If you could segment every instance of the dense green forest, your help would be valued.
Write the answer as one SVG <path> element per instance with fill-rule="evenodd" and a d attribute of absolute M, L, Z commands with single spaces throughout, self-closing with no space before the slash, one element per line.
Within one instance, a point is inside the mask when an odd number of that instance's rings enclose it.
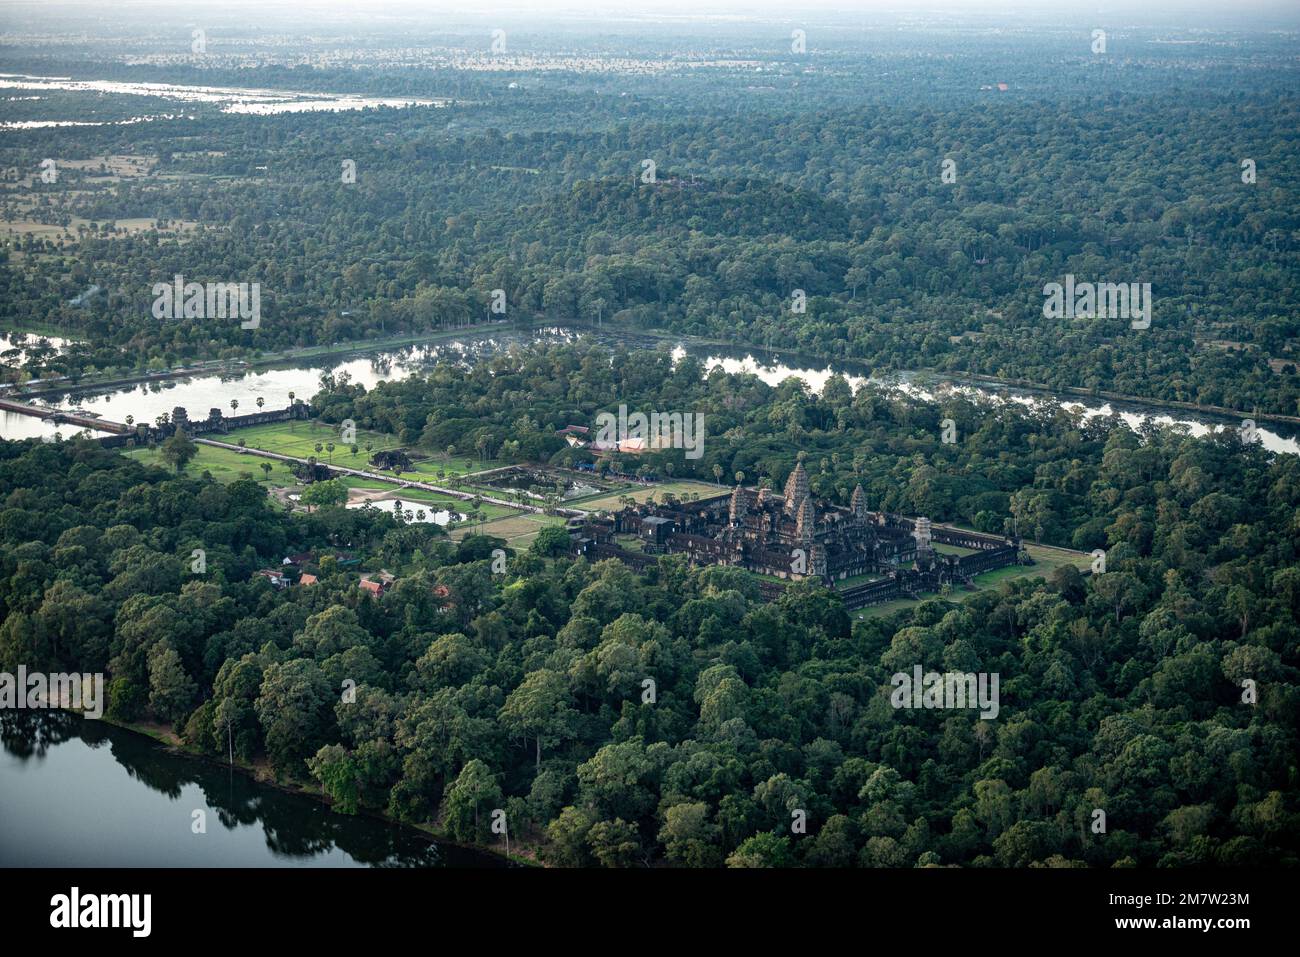
<path fill-rule="evenodd" d="M 225 448 L 192 439 L 156 410 L 138 416 L 140 447 L 115 449 L 88 438 L 0 441 L 0 670 L 103 672 L 111 720 L 328 801 L 318 816 L 379 814 L 468 844 L 497 846 L 502 812 L 514 852 L 552 867 L 1247 867 L 1300 865 L 1300 456 L 1271 452 L 1237 427 L 1207 433 L 938 388 L 932 400 L 884 383 L 914 369 L 1225 408 L 1246 416 L 1300 416 L 1300 124 L 1294 20 L 1201 14 L 1193 25 L 1156 10 L 1098 25 L 1093 17 L 946 15 L 676 18 L 654 10 L 596 24 L 541 15 L 488 24 L 467 13 L 311 20 L 271 3 L 264 12 L 211 4 L 198 31 L 185 7 L 125 4 L 109 13 L 50 5 L 40 25 L 5 22 L 0 105 L 0 386 L 12 401 L 32 379 L 160 372 L 205 359 L 286 362 L 315 347 L 439 336 L 443 361 L 377 359 L 367 388 L 316 353 L 325 370 L 306 416 L 236 431 Z M 590 562 L 563 491 L 604 515 L 611 502 L 785 484 L 800 462 L 815 500 L 869 508 L 894 535 L 916 515 L 999 536 L 998 560 L 1078 550 L 1058 564 L 1003 565 L 901 600 L 850 611 L 838 589 L 648 551 Z M 563 432 L 621 408 L 701 416 L 702 455 L 675 448 L 594 455 Z M 689 336 L 729 356 L 765 349 L 862 370 L 863 385 L 832 374 L 821 389 L 708 367 L 680 345 Z M 249 329 L 232 317 L 157 318 L 155 283 L 257 283 L 262 315 Z M 1048 316 L 1045 285 L 1078 282 L 1151 284 L 1151 318 Z M 997 715 L 965 707 L 898 708 L 894 678 L 916 670 L 998 678 Z M 116 419 L 132 396 L 90 396 L 86 383 L 67 401 Z M 463 471 L 529 464 L 507 494 Z M 419 512 L 379 511 L 409 487 Z M 865 509 L 844 519 L 867 541 Z M 420 101 L 359 108 L 357 97 Z"/>
<path fill-rule="evenodd" d="M 152 469 L 90 443 L 0 443 L 0 665 L 108 671 L 112 718 L 171 722 L 191 747 L 247 761 L 264 757 L 288 779 L 315 778 L 339 812 L 370 808 L 486 843 L 491 810 L 504 809 L 516 836 L 552 865 L 809 866 L 1104 866 L 1294 864 L 1300 847 L 1296 738 L 1300 720 L 1300 459 L 1242 444 L 1234 432 L 1204 439 L 1012 407 L 943 407 L 833 380 L 822 396 L 716 371 L 703 380 L 688 359 L 672 370 L 663 356 L 564 348 L 519 351 L 469 371 L 445 364 L 428 377 L 371 391 L 340 383 L 312 400 L 316 410 L 436 443 L 472 422 L 542 458 L 554 424 L 607 407 L 611 392 L 642 408 L 665 400 L 707 415 L 705 470 L 717 464 L 780 482 L 804 448 L 815 494 L 836 498 L 860 479 L 876 505 L 961 518 L 1019 510 L 1042 538 L 1107 549 L 1106 572 L 1083 578 L 1073 567 L 891 615 L 852 620 L 834 593 L 803 582 L 764 604 L 752 575 L 730 567 L 691 568 L 670 556 L 640 574 L 615 561 L 570 560 L 565 535 L 546 534 L 494 574 L 491 537 L 451 542 L 436 528 L 336 506 L 292 514 L 272 505 L 259 485 Z M 915 667 L 1001 675 L 1001 713 L 986 722 L 974 711 L 900 711 L 890 706 L 890 675 Z M 249 575 L 291 551 L 346 547 L 401 573 L 395 587 L 378 600 L 357 588 L 354 572 L 327 563 L 318 586 L 277 591 Z M 932 438 L 940 416 L 960 416 L 963 440 L 945 447 Z M 192 549 L 206 550 L 206 572 L 191 574 Z M 792 811 L 806 813 L 806 833 L 791 832 Z"/>
<path fill-rule="evenodd" d="M 448 98 L 450 106 L 265 116 L 230 115 L 200 104 L 192 116 L 130 125 L 22 130 L 0 142 L 0 165 L 33 172 L 43 157 L 80 161 L 122 154 L 149 158 L 148 172 L 113 179 L 92 168 L 66 168 L 56 182 L 5 185 L 4 218 L 69 226 L 67 235 L 21 234 L 0 264 L 0 322 L 51 324 L 86 342 L 27 371 L 78 374 L 445 328 L 488 318 L 491 290 L 504 289 L 510 321 L 600 322 L 626 329 L 655 328 L 830 357 L 856 357 L 881 370 L 935 368 L 1271 413 L 1300 414 L 1300 335 L 1296 295 L 1300 119 L 1293 57 L 1262 33 L 1230 51 L 1164 45 L 1139 31 L 1097 58 L 1082 37 L 966 39 L 951 58 L 942 38 L 910 33 L 864 50 L 833 40 L 805 62 L 748 36 L 727 54 L 757 68 L 701 67 L 654 76 L 454 70 L 144 67 L 31 53 L 17 62 L 33 74 Z M 181 274 L 190 280 L 260 282 L 265 319 L 256 331 L 199 318 L 162 322 L 150 317 L 153 283 Z M 1091 282 L 1150 282 L 1155 305 L 1150 329 L 1132 330 L 1124 319 L 1045 319 L 1042 287 L 1069 274 Z M 106 291 L 84 306 L 69 303 L 92 282 Z M 138 115 L 166 111 L 167 106 L 127 97 Z M 118 224 L 141 217 L 164 228 L 137 231 Z M 343 160 L 356 163 L 356 183 L 342 182 Z M 73 113 L 85 94 L 52 101 Z M 656 163 L 654 182 L 642 181 L 645 159 Z M 806 311 L 793 310 L 795 290 L 806 294 Z M 104 116 L 124 105 L 109 96 Z"/>

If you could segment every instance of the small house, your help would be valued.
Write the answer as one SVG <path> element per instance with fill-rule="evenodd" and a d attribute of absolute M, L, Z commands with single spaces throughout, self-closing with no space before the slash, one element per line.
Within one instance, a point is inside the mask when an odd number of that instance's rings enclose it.
<path fill-rule="evenodd" d="M 381 570 L 378 574 L 363 576 L 360 582 L 361 588 L 377 597 L 381 596 L 394 585 L 398 578 L 385 570 Z"/>

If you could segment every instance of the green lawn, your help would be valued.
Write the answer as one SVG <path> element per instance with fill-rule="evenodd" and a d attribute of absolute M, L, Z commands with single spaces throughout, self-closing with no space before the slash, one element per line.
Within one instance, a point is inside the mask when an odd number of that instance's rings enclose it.
<path fill-rule="evenodd" d="M 305 459 L 314 456 L 321 462 L 353 468 L 365 468 L 368 455 L 364 447 L 368 442 L 377 450 L 397 447 L 399 444 L 393 436 L 359 430 L 355 437 L 359 452 L 353 456 L 348 446 L 344 445 L 338 427 L 302 421 L 276 423 L 233 430 L 227 435 L 212 435 L 213 439 L 237 444 L 241 439 L 250 447 Z M 329 443 L 336 445 L 332 456 L 324 447 Z M 321 444 L 321 452 L 316 452 L 316 444 Z"/>
<path fill-rule="evenodd" d="M 186 473 L 196 476 L 208 471 L 217 481 L 228 483 L 249 476 L 267 487 L 293 487 L 300 484 L 287 463 L 264 458 L 255 455 L 200 444 L 196 455 L 186 467 Z M 417 502 L 426 507 L 464 513 L 472 506 L 470 501 L 451 498 L 444 494 L 422 489 L 404 488 L 370 479 L 346 476 L 340 478 L 348 488 L 383 491 L 404 501 Z M 137 448 L 122 453 L 139 461 L 171 470 L 157 449 Z M 515 510 L 489 503 L 481 503 L 479 509 L 488 521 L 518 514 Z M 261 468 L 263 463 L 272 466 L 269 475 Z M 339 452 L 336 448 L 335 463 L 341 465 Z M 310 437 L 304 436 L 300 441 L 311 442 Z M 242 435 L 253 430 L 240 430 Z M 280 454 L 295 454 L 291 450 Z"/>
<path fill-rule="evenodd" d="M 1014 565 L 977 575 L 973 581 L 977 592 L 996 587 L 1003 580 L 1031 577 L 1048 578 L 1056 568 L 1066 564 L 1073 564 L 1083 572 L 1090 568 L 1092 559 L 1090 555 L 1052 547 L 1029 544 L 1025 547 L 1036 562 L 1031 566 Z M 886 616 L 902 609 L 916 606 L 920 600 L 915 599 L 899 599 L 869 607 L 853 613 L 858 618 Z M 975 593 L 957 589 L 949 596 L 949 600 L 961 601 Z M 922 599 L 937 596 L 928 593 Z"/>
<path fill-rule="evenodd" d="M 836 580 L 835 585 L 835 589 L 843 589 L 862 584 L 882 579 L 886 576 L 879 574 L 863 574 L 848 577 L 842 580 Z"/>
<path fill-rule="evenodd" d="M 290 471 L 288 463 L 280 462 L 209 446 L 199 445 L 197 454 L 186 466 L 185 473 L 199 476 L 205 471 L 210 472 L 217 481 L 228 483 L 245 476 L 250 477 L 265 485 L 274 486 L 292 486 L 298 481 Z M 121 453 L 147 464 L 156 465 L 171 471 L 171 466 L 166 463 L 157 449 L 137 448 Z M 261 466 L 264 462 L 272 467 L 269 478 Z"/>
<path fill-rule="evenodd" d="M 688 494 L 697 493 L 701 499 L 712 497 L 725 493 L 727 489 L 692 481 L 681 481 L 647 485 L 629 484 L 622 488 L 590 498 L 569 500 L 566 505 L 575 506 L 587 511 L 617 510 L 622 507 L 618 500 L 625 496 L 634 498 L 638 503 L 643 503 L 653 493 L 657 502 L 663 502 L 665 494 L 671 494 L 681 498 Z"/>
<path fill-rule="evenodd" d="M 1027 544 L 1026 548 L 1037 564 L 1030 570 L 1047 578 L 1055 568 L 1067 564 L 1073 564 L 1082 571 L 1089 570 L 1093 559 L 1091 555 L 1070 550 L 1034 544 Z"/>
<path fill-rule="evenodd" d="M 960 557 L 964 557 L 972 554 L 976 554 L 977 550 L 969 548 L 947 544 L 933 543 L 932 546 L 934 551 L 941 554 L 947 554 Z"/>
<path fill-rule="evenodd" d="M 452 539 L 459 540 L 471 534 L 480 534 L 505 539 L 510 547 L 523 550 L 530 546 L 542 528 L 548 525 L 562 525 L 564 521 L 563 517 L 528 513 L 520 513 L 478 525 L 458 527 L 450 532 Z"/>
<path fill-rule="evenodd" d="M 451 479 L 467 475 L 487 469 L 497 467 L 500 463 L 489 463 L 485 464 L 467 456 L 456 456 L 444 462 L 441 453 L 436 453 L 429 459 L 415 463 L 415 470 L 420 480 L 451 485 Z M 436 475 L 439 471 L 445 473 L 441 479 Z"/>
<path fill-rule="evenodd" d="M 350 488 L 371 491 L 381 491 L 388 493 L 386 497 L 433 507 L 437 510 L 444 509 L 461 513 L 467 512 L 472 506 L 471 501 L 448 497 L 444 494 L 427 490 L 407 487 L 403 488 L 374 480 L 345 476 L 340 479 Z M 478 508 L 487 518 L 492 519 L 515 514 L 514 510 L 489 503 L 482 503 Z"/>
<path fill-rule="evenodd" d="M 354 443 L 343 444 L 338 426 L 312 422 L 298 421 L 276 423 L 233 430 L 226 436 L 212 436 L 218 440 L 237 443 L 242 439 L 249 447 L 305 459 L 314 456 L 322 463 L 354 469 L 373 470 L 368 461 L 373 451 L 402 447 L 396 436 L 364 430 L 357 430 Z M 429 459 L 416 462 L 414 471 L 403 475 L 437 483 L 451 477 L 482 470 L 485 466 L 472 457 L 460 455 L 443 462 L 443 453 L 421 450 L 430 455 Z M 336 445 L 332 454 L 326 449 L 329 443 Z M 351 451 L 351 444 L 358 446 L 355 456 Z M 441 481 L 436 475 L 439 471 L 446 473 Z M 366 444 L 371 444 L 372 452 L 366 451 Z M 315 450 L 318 443 L 321 447 L 320 451 Z"/>

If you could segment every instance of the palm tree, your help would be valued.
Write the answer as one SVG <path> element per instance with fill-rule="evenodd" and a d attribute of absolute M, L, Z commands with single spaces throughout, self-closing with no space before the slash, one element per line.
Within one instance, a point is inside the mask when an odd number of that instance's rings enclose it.
<path fill-rule="evenodd" d="M 230 406 L 232 411 L 232 415 L 234 415 L 239 405 L 238 399 L 232 399 L 230 402 Z"/>
<path fill-rule="evenodd" d="M 716 483 L 720 484 L 723 471 L 721 464 L 715 464 L 712 469 L 713 475 L 714 473 Z"/>
<path fill-rule="evenodd" d="M 256 404 L 260 411 L 264 407 L 265 403 L 265 398 L 259 395 L 256 399 Z"/>
<path fill-rule="evenodd" d="M 269 480 L 270 475 L 272 470 L 272 465 L 267 462 L 263 462 L 260 466 L 264 473 L 266 479 Z"/>
<path fill-rule="evenodd" d="M 290 404 L 290 418 L 291 432 L 293 431 L 295 418 L 294 415 L 294 409 L 295 391 L 288 391 L 288 397 Z"/>
<path fill-rule="evenodd" d="M 325 446 L 329 455 L 330 463 L 332 466 L 332 454 L 335 448 L 335 445 L 332 441 Z"/>

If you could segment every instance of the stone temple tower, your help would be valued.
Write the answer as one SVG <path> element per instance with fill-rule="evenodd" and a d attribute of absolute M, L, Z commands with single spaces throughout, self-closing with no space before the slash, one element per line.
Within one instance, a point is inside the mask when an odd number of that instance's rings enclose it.
<path fill-rule="evenodd" d="M 798 462 L 789 476 L 785 485 L 784 502 L 784 509 L 787 515 L 794 517 L 798 516 L 800 507 L 809 495 L 809 483 L 807 474 L 801 462 Z"/>
<path fill-rule="evenodd" d="M 916 541 L 918 555 L 926 554 L 930 552 L 931 548 L 931 521 L 926 517 L 918 517 L 914 523 L 914 529 L 913 536 Z"/>
<path fill-rule="evenodd" d="M 810 551 L 808 570 L 809 576 L 819 578 L 823 577 L 827 574 L 828 564 L 826 552 L 824 548 L 821 544 L 814 544 Z"/>
<path fill-rule="evenodd" d="M 811 542 L 814 538 L 816 521 L 815 510 L 811 498 L 805 495 L 799 507 L 796 522 L 796 532 L 798 539 L 802 542 Z"/>
<path fill-rule="evenodd" d="M 857 484 L 853 492 L 851 499 L 851 509 L 855 519 L 858 524 L 866 524 L 869 518 L 866 497 L 861 485 Z"/>
<path fill-rule="evenodd" d="M 730 523 L 734 526 L 738 526 L 744 524 L 748 503 L 744 491 L 738 484 L 733 491 L 731 498 L 729 512 Z"/>

